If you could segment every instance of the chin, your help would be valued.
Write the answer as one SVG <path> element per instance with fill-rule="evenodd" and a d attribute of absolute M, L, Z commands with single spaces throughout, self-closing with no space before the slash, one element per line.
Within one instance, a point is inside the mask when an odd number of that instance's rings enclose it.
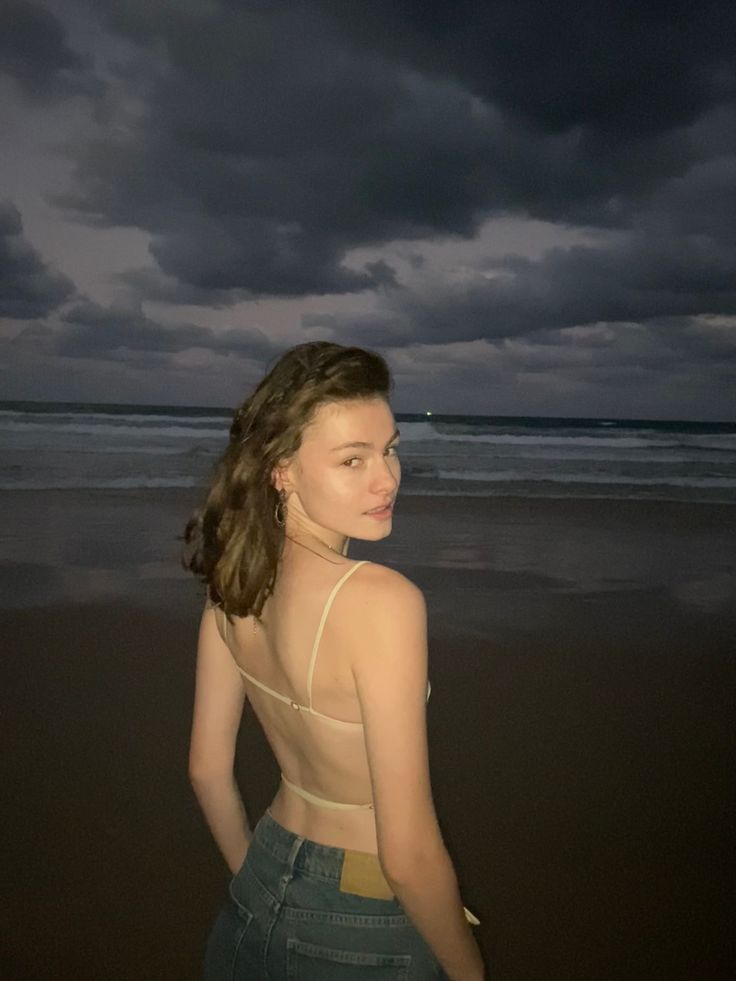
<path fill-rule="evenodd" d="M 363 536 L 366 540 L 375 541 L 379 541 L 389 536 L 392 531 L 392 523 L 390 520 L 376 526 L 372 534 Z"/>
<path fill-rule="evenodd" d="M 392 523 L 390 520 L 383 523 L 376 523 L 374 528 L 364 527 L 348 535 L 349 539 L 373 542 L 379 541 L 389 536 L 392 530 Z"/>

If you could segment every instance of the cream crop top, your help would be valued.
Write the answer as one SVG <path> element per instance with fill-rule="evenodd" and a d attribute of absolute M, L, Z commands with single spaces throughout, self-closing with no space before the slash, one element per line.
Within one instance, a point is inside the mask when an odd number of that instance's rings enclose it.
<path fill-rule="evenodd" d="M 306 712 L 333 726 L 349 729 L 363 728 L 363 723 L 340 720 L 317 711 L 312 704 L 312 683 L 317 656 L 324 627 L 334 599 L 342 586 L 366 561 L 358 562 L 348 569 L 333 587 L 325 603 L 312 647 L 307 678 L 308 705 L 303 705 L 276 691 L 245 671 L 236 661 L 237 670 L 253 684 L 268 694 L 290 706 L 292 710 Z M 316 795 L 300 787 L 290 780 L 282 772 L 281 777 L 285 785 L 295 793 L 314 804 L 323 808 L 347 810 L 352 809 L 373 809 L 373 803 L 348 803 L 331 801 Z M 222 615 L 222 636 L 229 648 L 227 633 L 227 617 Z M 427 691 L 427 700 L 431 692 L 431 685 L 428 680 Z"/>

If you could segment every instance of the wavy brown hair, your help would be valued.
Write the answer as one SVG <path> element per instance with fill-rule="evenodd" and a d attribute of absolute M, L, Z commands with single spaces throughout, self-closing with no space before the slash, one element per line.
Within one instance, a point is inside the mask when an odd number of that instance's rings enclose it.
<path fill-rule="evenodd" d="M 376 397 L 387 399 L 392 381 L 385 359 L 373 352 L 326 342 L 309 342 L 292 348 L 282 355 L 252 393 L 235 412 L 230 429 L 229 443 L 217 465 L 203 506 L 194 512 L 185 528 L 182 564 L 206 583 L 208 598 L 228 615 L 260 617 L 265 602 L 273 589 L 284 544 L 284 528 L 277 525 L 274 516 L 279 497 L 272 480 L 273 469 L 287 462 L 299 449 L 305 428 L 310 424 L 317 409 L 325 403 Z"/>

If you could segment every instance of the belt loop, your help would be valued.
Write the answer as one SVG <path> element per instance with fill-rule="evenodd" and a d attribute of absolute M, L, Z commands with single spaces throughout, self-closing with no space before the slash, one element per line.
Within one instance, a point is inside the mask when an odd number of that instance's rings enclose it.
<path fill-rule="evenodd" d="M 262 969 L 264 978 L 270 978 L 267 961 L 271 935 L 275 925 L 278 914 L 283 904 L 288 885 L 292 878 L 295 861 L 299 851 L 305 840 L 302 836 L 296 836 L 291 846 L 285 870 L 279 881 L 279 894 L 276 899 L 269 925 L 266 933 L 266 937 L 263 949 L 263 960 Z"/>
<path fill-rule="evenodd" d="M 287 862 L 287 868 L 281 880 L 282 887 L 282 894 L 279 898 L 279 902 L 283 902 L 283 897 L 286 887 L 293 876 L 294 865 L 300 849 L 306 838 L 297 835 L 292 844 Z"/>

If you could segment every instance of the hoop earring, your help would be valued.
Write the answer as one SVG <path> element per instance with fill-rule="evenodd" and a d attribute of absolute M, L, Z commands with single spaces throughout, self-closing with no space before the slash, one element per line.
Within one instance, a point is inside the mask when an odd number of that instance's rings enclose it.
<path fill-rule="evenodd" d="M 279 499 L 274 510 L 274 518 L 275 524 L 279 527 L 284 527 L 286 522 L 286 512 L 287 508 L 286 501 L 286 495 L 284 489 L 279 492 Z"/>

